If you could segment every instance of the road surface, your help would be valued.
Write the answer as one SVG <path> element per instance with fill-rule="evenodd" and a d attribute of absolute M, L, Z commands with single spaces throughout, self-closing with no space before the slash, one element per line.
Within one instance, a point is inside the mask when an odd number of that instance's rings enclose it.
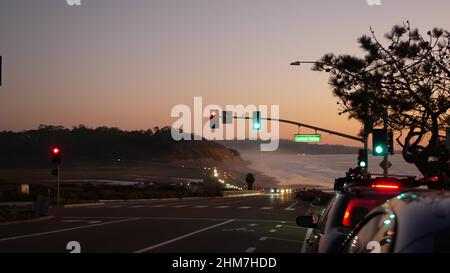
<path fill-rule="evenodd" d="M 306 230 L 295 226 L 295 217 L 308 213 L 308 208 L 299 204 L 291 195 L 265 195 L 222 198 L 206 198 L 175 200 L 159 200 L 124 202 L 113 202 L 103 205 L 72 208 L 50 208 L 50 214 L 55 216 L 53 219 L 22 224 L 0 225 L 0 252 L 71 252 L 67 248 L 68 242 L 75 241 L 81 252 L 174 253 L 284 253 L 299 252 Z"/>

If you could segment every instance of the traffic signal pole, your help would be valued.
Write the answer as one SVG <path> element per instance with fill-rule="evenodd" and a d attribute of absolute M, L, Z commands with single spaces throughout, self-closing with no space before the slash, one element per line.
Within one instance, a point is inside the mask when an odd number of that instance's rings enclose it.
<path fill-rule="evenodd" d="M 59 207 L 60 201 L 60 165 L 58 165 L 57 168 L 57 207 Z"/>
<path fill-rule="evenodd" d="M 383 176 L 387 177 L 389 174 L 389 164 L 388 157 L 389 159 L 389 154 L 388 152 L 384 155 L 383 166 Z M 383 119 L 383 124 L 385 132 L 386 132 L 385 137 L 386 141 L 388 138 L 388 136 L 387 113 L 388 115 L 387 110 L 386 108 L 385 111 Z M 388 142 L 387 140 L 386 143 Z"/>
<path fill-rule="evenodd" d="M 356 141 L 363 143 L 365 148 L 367 148 L 367 137 L 364 138 L 350 135 L 343 133 L 318 127 L 298 122 L 283 119 L 265 118 L 260 117 L 261 120 L 274 121 L 282 123 L 285 123 L 300 126 L 298 127 L 303 127 L 311 129 L 318 131 L 327 133 Z M 241 119 L 250 120 L 254 118 L 252 117 L 239 117 L 235 116 L 234 119 Z"/>

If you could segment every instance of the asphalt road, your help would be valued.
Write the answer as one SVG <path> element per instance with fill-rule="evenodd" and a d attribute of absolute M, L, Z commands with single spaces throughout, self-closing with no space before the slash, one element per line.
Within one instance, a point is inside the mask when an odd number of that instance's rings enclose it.
<path fill-rule="evenodd" d="M 52 208 L 50 214 L 56 216 L 52 219 L 29 223 L 6 225 L 0 226 L 0 252 L 71 252 L 67 248 L 68 243 L 72 241 L 79 243 L 81 252 L 176 253 L 298 253 L 307 230 L 295 226 L 295 217 L 308 213 L 308 208 L 300 204 L 290 195 L 260 195 L 243 197 L 189 199 L 185 200 L 158 200 L 108 203 L 104 205 L 73 208 Z"/>

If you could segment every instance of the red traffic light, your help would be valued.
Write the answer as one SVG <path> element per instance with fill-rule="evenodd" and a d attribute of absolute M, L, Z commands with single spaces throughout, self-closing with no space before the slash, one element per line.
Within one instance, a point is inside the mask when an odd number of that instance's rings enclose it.
<path fill-rule="evenodd" d="M 55 155 L 56 155 L 60 154 L 61 150 L 57 147 L 56 147 L 52 149 L 52 153 Z"/>

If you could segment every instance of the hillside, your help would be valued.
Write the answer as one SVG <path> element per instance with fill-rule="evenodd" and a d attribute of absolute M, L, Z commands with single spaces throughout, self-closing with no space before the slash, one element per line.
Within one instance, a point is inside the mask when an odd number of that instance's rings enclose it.
<path fill-rule="evenodd" d="M 241 157 L 237 151 L 227 148 L 217 143 L 205 140 L 199 141 L 184 141 L 176 142 L 171 138 L 170 127 L 143 131 L 124 131 L 117 128 L 99 127 L 94 129 L 80 126 L 69 129 L 59 126 L 45 126 L 41 125 L 38 129 L 19 132 L 0 132 L 0 168 L 16 166 L 32 165 L 33 166 L 48 165 L 49 159 L 49 152 L 52 146 L 57 145 L 62 148 L 64 160 L 74 162 L 140 161 L 151 160 L 172 162 L 173 161 L 192 161 L 196 160 L 205 161 L 227 162 L 242 161 Z"/>

